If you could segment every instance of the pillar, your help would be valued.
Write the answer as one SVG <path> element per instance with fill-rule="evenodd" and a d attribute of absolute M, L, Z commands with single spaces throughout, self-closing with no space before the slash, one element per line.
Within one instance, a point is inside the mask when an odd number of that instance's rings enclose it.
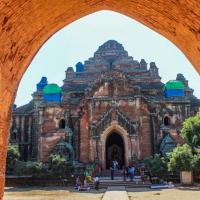
<path fill-rule="evenodd" d="M 7 154 L 8 136 L 8 132 L 10 125 L 10 115 L 10 111 L 6 112 L 9 113 L 9 114 L 6 115 L 4 111 L 3 113 L 3 109 L 1 110 L 0 108 L 0 200 L 4 199 L 3 198 L 4 188 L 5 182 L 5 178 L 6 160 Z"/>

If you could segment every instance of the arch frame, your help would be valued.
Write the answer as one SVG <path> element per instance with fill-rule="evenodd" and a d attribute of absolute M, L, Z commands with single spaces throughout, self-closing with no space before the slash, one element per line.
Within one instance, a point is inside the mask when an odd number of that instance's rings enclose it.
<path fill-rule="evenodd" d="M 0 1 L 0 8 L 1 12 L 0 19 L 1 26 L 0 31 L 0 83 L 0 158 L 0 187 L 0 200 L 3 196 L 5 175 L 5 165 L 8 141 L 8 133 L 11 115 L 11 106 L 14 101 L 19 83 L 28 66 L 39 49 L 50 36 L 65 26 L 78 19 L 89 14 L 102 10 L 110 10 L 118 12 L 130 17 L 145 25 L 155 31 L 161 34 L 175 44 L 181 50 L 194 66 L 199 73 L 200 73 L 200 23 L 200 9 L 199 2 L 195 0 L 185 1 L 178 1 L 170 0 L 166 1 L 160 0 L 142 0 L 138 1 L 126 0 L 81 0 L 77 1 L 73 0 L 53 0 L 49 1 L 43 0 L 38 1 L 32 0 L 15 0 L 11 1 Z"/>
<path fill-rule="evenodd" d="M 115 132 L 122 138 L 124 146 L 124 152 L 125 160 L 124 158 L 125 164 L 125 166 L 128 166 L 129 162 L 131 159 L 131 151 L 130 149 L 132 148 L 131 145 L 130 137 L 126 130 L 117 123 L 117 121 L 112 121 L 110 126 L 104 130 L 102 134 L 100 136 L 101 150 L 100 159 L 102 164 L 102 168 L 105 169 L 106 169 L 106 144 L 107 140 L 112 133 Z"/>

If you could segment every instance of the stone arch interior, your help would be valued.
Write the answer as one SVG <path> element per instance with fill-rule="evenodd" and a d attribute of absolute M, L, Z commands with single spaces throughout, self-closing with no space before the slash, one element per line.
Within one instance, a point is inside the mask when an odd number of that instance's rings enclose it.
<path fill-rule="evenodd" d="M 113 160 L 118 161 L 119 165 L 119 168 L 123 168 L 122 167 L 125 163 L 125 159 L 124 153 L 125 155 L 124 143 L 123 139 L 116 131 L 112 131 L 107 138 L 106 143 L 106 168 L 109 169 L 111 167 L 112 163 Z"/>

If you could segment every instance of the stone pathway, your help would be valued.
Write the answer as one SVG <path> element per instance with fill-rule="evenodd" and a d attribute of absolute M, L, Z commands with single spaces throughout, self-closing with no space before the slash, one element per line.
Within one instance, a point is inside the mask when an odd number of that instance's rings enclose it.
<path fill-rule="evenodd" d="M 108 188 L 104 195 L 102 200 L 129 200 L 126 190 L 124 186 L 110 186 L 112 187 L 108 187 Z"/>

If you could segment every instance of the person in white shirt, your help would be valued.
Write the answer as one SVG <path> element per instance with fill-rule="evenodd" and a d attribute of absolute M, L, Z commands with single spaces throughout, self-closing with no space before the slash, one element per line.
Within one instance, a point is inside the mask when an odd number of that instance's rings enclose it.
<path fill-rule="evenodd" d="M 99 177 L 96 175 L 93 180 L 94 180 L 94 189 L 98 190 L 99 188 Z"/>

